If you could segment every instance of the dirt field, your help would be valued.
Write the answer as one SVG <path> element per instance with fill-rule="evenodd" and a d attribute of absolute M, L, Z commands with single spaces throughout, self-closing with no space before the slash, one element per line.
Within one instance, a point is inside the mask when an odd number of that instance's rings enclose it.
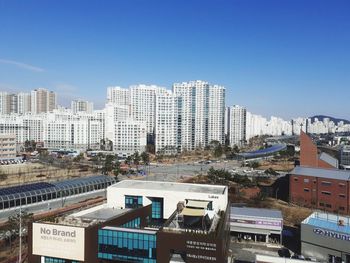
<path fill-rule="evenodd" d="M 259 167 L 258 168 L 258 169 L 263 170 L 265 170 L 269 168 L 273 168 L 276 171 L 283 171 L 288 172 L 292 170 L 293 170 L 294 166 L 294 162 L 286 161 L 273 162 L 271 161 L 263 161 L 265 162 L 261 162 Z"/>
<path fill-rule="evenodd" d="M 85 176 L 93 173 L 90 171 L 81 172 L 78 168 L 64 169 L 45 165 L 37 163 L 23 163 L 25 164 L 5 165 L 0 166 L 0 173 L 3 177 L 5 174 L 7 178 L 1 178 L 0 182 L 0 186 L 8 186 L 17 185 L 20 183 L 36 182 L 43 181 L 55 181 L 59 179 L 63 179 Z"/>

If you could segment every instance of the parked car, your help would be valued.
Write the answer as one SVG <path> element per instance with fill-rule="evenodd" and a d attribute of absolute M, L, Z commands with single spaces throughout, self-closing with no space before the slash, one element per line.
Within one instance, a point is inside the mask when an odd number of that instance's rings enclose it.
<path fill-rule="evenodd" d="M 290 258 L 291 256 L 289 249 L 285 248 L 282 248 L 278 250 L 278 255 L 281 257 Z"/>

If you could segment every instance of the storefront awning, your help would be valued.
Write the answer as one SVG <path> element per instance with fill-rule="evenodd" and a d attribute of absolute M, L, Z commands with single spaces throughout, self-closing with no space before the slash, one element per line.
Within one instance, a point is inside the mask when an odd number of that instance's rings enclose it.
<path fill-rule="evenodd" d="M 198 208 L 207 209 L 209 202 L 210 201 L 202 201 L 192 200 L 188 200 L 187 204 L 185 205 L 188 207 L 193 207 Z"/>
<path fill-rule="evenodd" d="M 188 208 L 186 207 L 182 210 L 181 215 L 186 216 L 204 216 L 205 214 L 205 213 L 204 209 L 198 209 Z"/>

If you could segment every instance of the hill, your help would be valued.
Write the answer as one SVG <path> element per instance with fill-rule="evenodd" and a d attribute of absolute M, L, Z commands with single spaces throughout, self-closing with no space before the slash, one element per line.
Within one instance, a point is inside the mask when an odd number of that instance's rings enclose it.
<path fill-rule="evenodd" d="M 317 115 L 310 117 L 313 123 L 316 117 L 319 121 L 323 121 L 325 119 L 323 118 L 328 118 L 332 121 L 337 124 L 338 122 L 342 121 L 346 124 L 350 124 L 350 121 L 345 119 L 335 118 L 330 116 L 322 115 Z"/>

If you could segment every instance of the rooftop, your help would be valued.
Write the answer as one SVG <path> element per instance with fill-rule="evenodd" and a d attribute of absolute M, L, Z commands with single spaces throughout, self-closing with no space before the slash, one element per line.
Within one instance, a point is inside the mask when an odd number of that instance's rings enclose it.
<path fill-rule="evenodd" d="M 168 182 L 150 181 L 128 180 L 124 180 L 122 181 L 110 186 L 110 187 L 121 188 L 139 189 L 146 190 L 168 191 L 191 192 L 203 193 L 212 194 L 217 194 L 219 195 L 224 194 L 227 187 L 225 186 L 208 185 L 200 184 L 194 184 L 180 183 Z"/>
<path fill-rule="evenodd" d="M 98 209 L 90 210 L 89 209 L 76 214 L 71 216 L 75 216 L 77 218 L 88 219 L 93 220 L 106 221 L 111 218 L 124 214 L 132 209 L 116 209 L 103 206 Z M 86 213 L 81 213 L 84 212 Z"/>
<path fill-rule="evenodd" d="M 116 209 L 110 208 L 105 204 L 95 206 L 84 210 L 67 215 L 60 217 L 58 217 L 55 223 L 63 225 L 81 227 L 89 227 L 98 223 L 107 221 L 108 220 L 119 216 L 126 213 L 132 209 Z"/>
<path fill-rule="evenodd" d="M 232 215 L 248 217 L 266 218 L 270 218 L 282 220 L 283 219 L 281 211 L 277 210 L 269 209 L 256 208 L 238 207 L 231 206 L 230 213 Z"/>
<path fill-rule="evenodd" d="M 350 171 L 346 170 L 333 169 L 321 168 L 317 168 L 302 166 L 296 166 L 291 173 L 291 174 L 296 175 L 310 176 L 323 178 L 332 179 L 336 179 L 349 181 L 350 179 Z"/>
<path fill-rule="evenodd" d="M 339 216 L 339 215 L 320 212 L 315 212 L 312 214 L 301 223 L 304 224 L 311 225 L 313 226 L 326 229 L 331 230 L 342 233 L 350 234 L 350 217 L 346 216 Z M 342 221 L 342 225 L 339 224 L 339 221 Z"/>

